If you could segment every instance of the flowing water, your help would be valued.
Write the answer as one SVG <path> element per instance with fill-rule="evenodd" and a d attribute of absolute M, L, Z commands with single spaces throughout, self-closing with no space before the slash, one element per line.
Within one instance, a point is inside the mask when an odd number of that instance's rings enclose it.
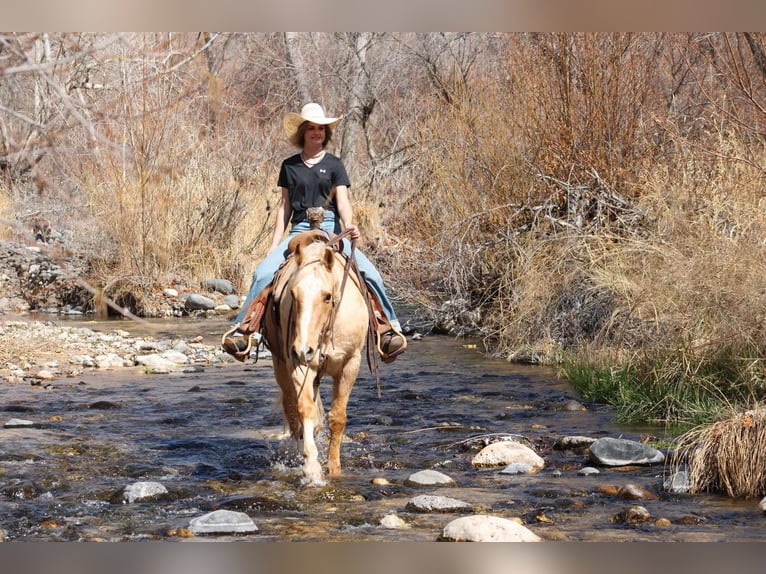
<path fill-rule="evenodd" d="M 284 435 L 276 387 L 268 358 L 253 364 L 228 363 L 189 373 L 149 375 L 135 369 L 87 372 L 77 378 L 58 380 L 48 387 L 17 384 L 0 384 L 0 423 L 16 417 L 34 422 L 35 428 L 0 429 L 0 527 L 6 540 L 43 541 L 92 540 L 182 540 L 190 519 L 219 508 L 246 512 L 259 527 L 255 534 L 218 537 L 222 539 L 328 541 L 434 541 L 448 522 L 460 515 L 408 512 L 407 502 L 418 494 L 439 494 L 471 503 L 474 512 L 519 519 L 546 540 L 603 541 L 644 540 L 715 541 L 762 540 L 764 518 L 755 501 L 733 501 L 723 497 L 663 493 L 664 466 L 603 469 L 598 476 L 579 476 L 577 470 L 590 464 L 583 452 L 553 450 L 555 439 L 568 435 L 663 438 L 662 429 L 628 429 L 613 425 L 608 407 L 587 404 L 585 411 L 566 408 L 578 395 L 550 369 L 514 365 L 485 357 L 473 346 L 448 337 L 429 336 L 410 343 L 409 351 L 390 365 L 381 365 L 381 394 L 378 398 L 374 378 L 364 365 L 348 406 L 349 420 L 341 453 L 343 476 L 322 487 L 302 486 L 298 450 Z M 469 462 L 476 452 L 495 437 L 512 434 L 529 443 L 546 461 L 545 469 L 534 475 L 504 475 L 497 469 L 474 469 Z M 153 501 L 124 503 L 122 489 L 138 481 L 156 481 L 168 488 L 168 494 Z M 415 488 L 404 485 L 411 472 L 434 467 L 457 481 L 454 487 Z M 157 324 L 157 330 L 201 332 L 212 343 L 225 328 L 223 322 Z M 636 484 L 658 495 L 654 500 L 624 501 L 605 488 Z M 646 507 L 653 519 L 638 525 L 623 524 L 613 518 L 634 503 Z M 387 514 L 397 514 L 409 527 L 398 529 L 383 528 L 379 520 Z M 322 393 L 328 408 L 330 384 L 322 384 Z M 377 476 L 388 483 L 372 483 Z"/>

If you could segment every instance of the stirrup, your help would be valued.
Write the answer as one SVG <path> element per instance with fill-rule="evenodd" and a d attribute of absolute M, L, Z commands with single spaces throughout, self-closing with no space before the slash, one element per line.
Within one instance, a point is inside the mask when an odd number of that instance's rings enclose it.
<path fill-rule="evenodd" d="M 387 329 L 382 332 L 378 331 L 376 332 L 377 338 L 376 336 L 377 349 L 384 363 L 391 363 L 400 355 L 405 352 L 407 345 L 406 337 L 399 331 L 389 324 Z M 402 341 L 402 346 L 394 351 L 388 353 L 383 350 L 382 345 L 383 336 L 392 333 L 391 337 L 399 336 Z"/>
<path fill-rule="evenodd" d="M 238 330 L 240 324 L 238 322 L 233 328 L 223 334 L 221 341 L 221 348 L 237 360 L 243 362 L 248 358 L 252 347 L 252 337 L 248 335 L 244 335 L 240 338 L 236 337 L 229 336 Z M 241 349 L 236 339 L 241 339 L 246 345 L 246 349 Z"/>

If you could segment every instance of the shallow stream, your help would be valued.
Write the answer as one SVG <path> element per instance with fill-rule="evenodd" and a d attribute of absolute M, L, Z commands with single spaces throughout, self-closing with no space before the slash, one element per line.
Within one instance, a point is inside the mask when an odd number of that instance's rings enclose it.
<path fill-rule="evenodd" d="M 91 540 L 195 540 L 182 537 L 190 519 L 216 509 L 245 511 L 259 527 L 256 534 L 218 537 L 224 539 L 327 541 L 434 541 L 448 522 L 460 515 L 408 512 L 406 503 L 417 494 L 437 494 L 466 501 L 478 512 L 522 520 L 527 527 L 546 540 L 601 541 L 763 541 L 766 519 L 755 501 L 734 501 L 720 496 L 666 494 L 661 486 L 668 470 L 662 466 L 603 469 L 597 476 L 579 476 L 577 470 L 590 464 L 583 452 L 553 450 L 556 439 L 568 435 L 663 439 L 662 429 L 629 429 L 613 425 L 608 407 L 590 404 L 570 410 L 578 395 L 550 369 L 514 365 L 485 357 L 475 346 L 447 337 L 429 336 L 410 343 L 409 351 L 390 365 L 381 365 L 381 398 L 377 396 L 374 378 L 363 365 L 348 408 L 349 420 L 341 453 L 343 476 L 320 488 L 302 486 L 298 450 L 284 437 L 270 359 L 247 365 L 229 363 L 186 373 L 149 375 L 138 369 L 92 371 L 45 386 L 0 384 L 0 425 L 15 417 L 34 422 L 35 428 L 0 428 L 0 527 L 6 540 L 42 541 Z M 547 467 L 536 475 L 505 475 L 498 469 L 474 469 L 470 459 L 487 442 L 509 433 L 529 443 L 545 460 Z M 142 480 L 163 483 L 170 495 L 153 501 L 125 503 L 120 495 L 126 486 Z M 198 333 L 214 343 L 226 326 L 219 321 L 156 324 L 156 331 Z M 410 473 L 433 467 L 455 479 L 455 487 L 415 488 L 404 485 Z M 625 524 L 613 518 L 634 503 L 645 507 L 653 518 L 641 524 Z M 616 496 L 614 489 L 633 483 L 657 495 L 655 499 L 632 501 Z M 379 521 L 387 514 L 397 514 L 409 527 L 399 529 L 384 528 Z M 114 329 L 114 324 L 87 324 L 94 329 Z M 328 408 L 330 384 L 323 384 L 322 392 Z M 375 477 L 385 478 L 389 484 L 373 484 Z M 120 325 L 133 334 L 138 328 Z"/>

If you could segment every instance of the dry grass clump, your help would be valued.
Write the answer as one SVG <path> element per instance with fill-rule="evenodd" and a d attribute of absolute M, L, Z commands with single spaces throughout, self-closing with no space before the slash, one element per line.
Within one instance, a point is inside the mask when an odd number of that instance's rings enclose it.
<path fill-rule="evenodd" d="M 760 497 L 766 494 L 766 408 L 760 405 L 753 409 L 732 414 L 727 418 L 714 423 L 696 428 L 682 435 L 678 442 L 678 454 L 673 461 L 673 465 L 678 469 L 685 465 L 690 481 L 690 493 L 708 492 L 722 493 L 732 497 Z"/>

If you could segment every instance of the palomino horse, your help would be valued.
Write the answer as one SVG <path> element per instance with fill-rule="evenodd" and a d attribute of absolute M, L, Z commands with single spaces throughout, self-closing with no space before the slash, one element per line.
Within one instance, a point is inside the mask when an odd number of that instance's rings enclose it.
<path fill-rule="evenodd" d="M 328 456 L 328 470 L 330 477 L 341 474 L 340 447 L 347 419 L 347 403 L 359 370 L 369 323 L 367 306 L 354 272 L 344 281 L 346 259 L 324 241 L 318 240 L 317 232 L 307 232 L 302 242 L 299 234 L 292 255 L 275 277 L 273 290 L 274 304 L 268 305 L 264 317 L 264 338 L 271 351 L 276 380 L 280 387 L 283 412 L 293 438 L 303 440 L 303 471 L 306 482 L 317 485 L 325 484 L 315 439 L 315 429 L 323 426 L 324 414 L 319 393 L 319 381 L 322 376 L 332 377 L 332 403 L 328 418 L 330 433 Z"/>

